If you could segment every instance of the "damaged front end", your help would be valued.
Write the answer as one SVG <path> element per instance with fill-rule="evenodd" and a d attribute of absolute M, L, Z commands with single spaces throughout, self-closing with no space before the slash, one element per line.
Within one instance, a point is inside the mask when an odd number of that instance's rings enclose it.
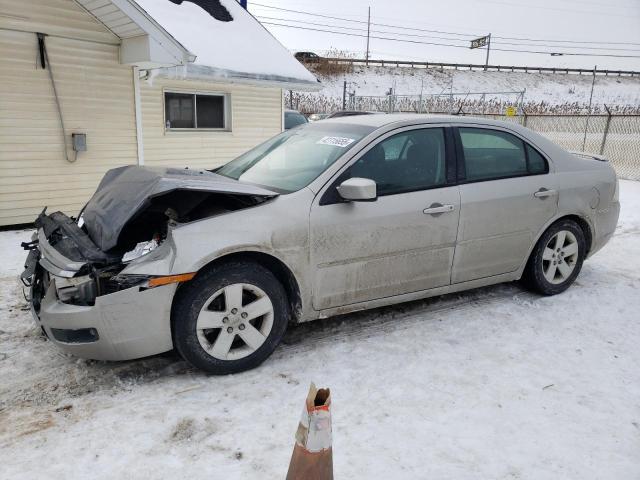
<path fill-rule="evenodd" d="M 257 205 L 277 195 L 260 187 L 243 184 L 207 171 L 123 167 L 109 171 L 77 220 L 59 212 L 48 214 L 44 210 L 35 221 L 36 230 L 30 242 L 21 244 L 29 252 L 21 278 L 30 291 L 28 297 L 36 321 L 51 340 L 66 350 L 83 357 L 102 359 L 129 359 L 159 353 L 172 348 L 170 325 L 171 302 L 177 285 L 194 277 L 194 272 L 171 272 L 176 252 L 171 237 L 171 231 L 182 224 Z"/>

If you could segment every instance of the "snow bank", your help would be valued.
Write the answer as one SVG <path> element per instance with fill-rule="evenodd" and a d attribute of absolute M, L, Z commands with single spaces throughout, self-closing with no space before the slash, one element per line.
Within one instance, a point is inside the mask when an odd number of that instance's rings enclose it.
<path fill-rule="evenodd" d="M 438 94 L 478 92 L 501 92 L 526 90 L 524 102 L 545 102 L 550 105 L 556 105 L 576 103 L 580 105 L 588 105 L 592 79 L 590 76 L 544 73 L 494 72 L 455 70 L 446 70 L 397 67 L 363 67 L 355 66 L 353 73 L 336 77 L 319 77 L 325 87 L 315 95 L 342 99 L 343 85 L 345 79 L 348 83 L 347 90 L 363 96 L 383 96 L 392 88 L 399 95 Z M 640 78 L 635 77 L 596 76 L 593 103 L 599 106 L 605 104 L 609 106 L 622 105 L 640 106 Z M 516 100 L 517 95 L 508 96 L 504 95 L 488 95 L 487 99 L 507 99 Z M 455 98 L 462 101 L 463 95 Z M 472 96 L 469 101 L 480 97 Z"/>

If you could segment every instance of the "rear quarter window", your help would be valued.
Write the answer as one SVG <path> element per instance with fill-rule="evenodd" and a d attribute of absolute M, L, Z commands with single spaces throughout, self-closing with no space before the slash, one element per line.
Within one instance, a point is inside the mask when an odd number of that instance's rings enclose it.
<path fill-rule="evenodd" d="M 530 174 L 542 174 L 548 172 L 548 167 L 547 162 L 543 156 L 534 148 L 527 144 L 526 148 L 528 159 L 528 169 Z"/>

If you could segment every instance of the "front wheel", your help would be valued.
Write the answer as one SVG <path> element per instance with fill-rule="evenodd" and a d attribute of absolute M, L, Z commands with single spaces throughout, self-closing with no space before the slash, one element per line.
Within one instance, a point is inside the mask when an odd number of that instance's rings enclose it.
<path fill-rule="evenodd" d="M 271 272 L 260 265 L 246 262 L 232 262 L 215 267 L 199 274 L 179 291 L 172 313 L 173 319 L 174 342 L 179 353 L 192 365 L 213 374 L 229 374 L 251 369 L 262 363 L 275 349 L 284 335 L 288 322 L 289 312 L 286 294 L 283 287 Z"/>
<path fill-rule="evenodd" d="M 548 228 L 541 237 L 534 248 L 527 265 L 523 277 L 524 283 L 532 289 L 546 295 L 553 295 L 563 292 L 572 284 L 580 272 L 586 253 L 586 243 L 584 233 L 580 226 L 572 220 L 561 220 Z"/>

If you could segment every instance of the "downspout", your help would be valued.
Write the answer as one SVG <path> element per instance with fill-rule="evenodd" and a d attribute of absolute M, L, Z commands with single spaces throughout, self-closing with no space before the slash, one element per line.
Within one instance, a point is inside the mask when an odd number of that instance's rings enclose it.
<path fill-rule="evenodd" d="M 42 33 L 37 33 L 38 44 L 39 48 L 39 58 L 42 68 L 47 69 L 53 91 L 61 129 L 62 142 L 65 158 L 70 163 L 75 162 L 77 158 L 77 151 L 76 153 L 76 157 L 70 159 L 67 148 L 66 139 L 66 133 L 61 106 L 52 70 L 49 59 L 45 41 L 46 34 Z"/>
<path fill-rule="evenodd" d="M 135 121 L 136 128 L 137 150 L 137 159 L 140 166 L 144 165 L 144 146 L 143 137 L 142 118 L 140 94 L 139 69 L 136 65 L 132 67 L 134 94 L 134 99 Z"/>

